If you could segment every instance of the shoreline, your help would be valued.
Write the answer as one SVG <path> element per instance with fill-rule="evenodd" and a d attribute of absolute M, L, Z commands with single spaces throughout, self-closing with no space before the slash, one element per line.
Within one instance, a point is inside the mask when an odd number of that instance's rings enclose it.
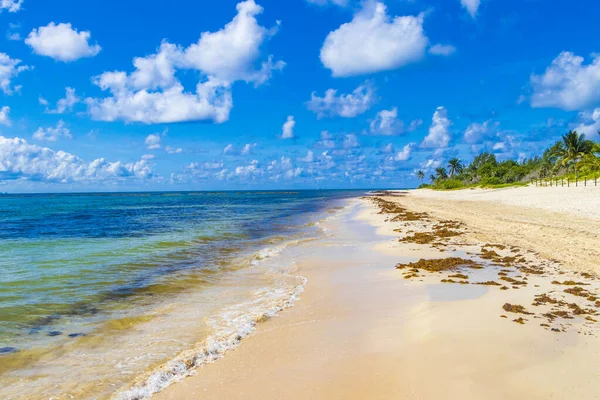
<path fill-rule="evenodd" d="M 158 399 L 232 398 L 350 398 L 435 398 L 452 396 L 468 399 L 493 398 L 596 398 L 594 382 L 600 371 L 593 361 L 600 353 L 597 324 L 576 314 L 568 319 L 557 318 L 555 332 L 540 315 L 548 311 L 549 304 L 540 305 L 545 310 L 530 314 L 513 314 L 502 309 L 503 304 L 523 304 L 527 312 L 536 311 L 531 303 L 537 294 L 546 293 L 569 305 L 581 299 L 562 292 L 565 287 L 552 285 L 552 279 L 588 279 L 574 270 L 544 258 L 542 253 L 519 248 L 519 254 L 527 259 L 527 267 L 514 266 L 508 277 L 517 282 L 529 281 L 527 285 L 515 284 L 509 291 L 486 285 L 441 283 L 439 274 L 420 274 L 419 279 L 406 279 L 396 265 L 420 260 L 452 257 L 479 258 L 474 247 L 485 247 L 468 224 L 464 224 L 465 232 L 439 245 L 397 242 L 427 227 L 420 221 L 389 222 L 390 215 L 380 214 L 375 206 L 361 201 L 343 220 L 327 227 L 329 235 L 326 241 L 299 246 L 297 273 L 309 279 L 305 291 L 295 305 L 263 323 L 237 348 L 221 360 L 198 369 L 195 374 L 152 397 Z M 484 268 L 468 273 L 474 280 L 494 277 L 509 266 L 491 265 L 498 261 L 492 259 Z M 598 282 L 591 275 L 585 287 L 590 292 L 598 292 Z M 508 258 L 500 249 L 487 248 L 488 254 L 495 251 Z M 411 204 L 407 208 L 412 212 L 423 213 Z M 430 221 L 435 224 L 441 221 L 437 214 Z M 403 198 L 385 199 L 402 202 Z M 542 274 L 532 272 L 539 268 Z"/>

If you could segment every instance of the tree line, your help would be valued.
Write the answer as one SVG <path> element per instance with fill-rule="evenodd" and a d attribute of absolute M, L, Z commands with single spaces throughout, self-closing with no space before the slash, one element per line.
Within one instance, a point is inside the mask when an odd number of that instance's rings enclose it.
<path fill-rule="evenodd" d="M 439 189 L 451 189 L 469 186 L 497 186 L 524 183 L 529 182 L 534 179 L 574 175 L 575 179 L 584 176 L 597 176 L 600 172 L 600 144 L 586 139 L 584 135 L 571 130 L 554 144 L 544 151 L 542 155 L 520 161 L 512 160 L 507 160 L 499 162 L 494 154 L 488 152 L 484 152 L 476 156 L 470 164 L 465 165 L 459 158 L 450 159 L 446 167 L 439 167 L 429 177 L 430 184 L 422 183 L 421 187 L 431 187 Z M 425 173 L 419 169 L 416 174 L 417 178 L 422 182 L 426 179 Z"/>

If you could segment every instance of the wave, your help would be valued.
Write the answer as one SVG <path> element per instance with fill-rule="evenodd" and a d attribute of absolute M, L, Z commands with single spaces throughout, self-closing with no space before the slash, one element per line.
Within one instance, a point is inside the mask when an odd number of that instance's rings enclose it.
<path fill-rule="evenodd" d="M 216 316 L 207 320 L 208 325 L 212 327 L 215 333 L 203 341 L 201 345 L 193 349 L 182 352 L 176 357 L 144 377 L 130 389 L 118 392 L 110 398 L 114 400 L 139 400 L 146 399 L 156 393 L 194 373 L 196 368 L 214 362 L 222 357 L 229 351 L 237 347 L 243 339 L 255 331 L 256 325 L 271 318 L 281 311 L 290 307 L 299 299 L 304 290 L 307 281 L 305 277 L 294 275 L 288 272 L 282 272 L 281 276 L 296 281 L 295 287 L 286 289 L 281 287 L 265 288 L 255 291 L 256 299 L 225 308 Z M 298 240 L 272 247 L 268 247 L 261 250 L 251 258 L 250 264 L 255 267 L 263 260 L 280 255 L 289 244 L 297 244 Z"/>

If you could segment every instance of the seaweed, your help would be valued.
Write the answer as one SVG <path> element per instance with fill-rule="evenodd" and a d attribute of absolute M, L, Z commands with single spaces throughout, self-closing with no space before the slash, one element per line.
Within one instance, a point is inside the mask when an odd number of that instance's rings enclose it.
<path fill-rule="evenodd" d="M 396 265 L 396 269 L 404 270 L 405 269 L 418 270 L 418 271 L 423 270 L 430 272 L 455 271 L 460 267 L 475 268 L 482 268 L 477 263 L 472 260 L 457 258 L 447 258 L 443 259 L 436 259 L 430 260 L 422 259 L 414 263 Z"/>
<path fill-rule="evenodd" d="M 506 311 L 508 312 L 515 313 L 530 315 L 532 315 L 532 313 L 526 311 L 525 307 L 521 305 L 515 305 L 508 303 L 506 303 L 502 308 Z"/>

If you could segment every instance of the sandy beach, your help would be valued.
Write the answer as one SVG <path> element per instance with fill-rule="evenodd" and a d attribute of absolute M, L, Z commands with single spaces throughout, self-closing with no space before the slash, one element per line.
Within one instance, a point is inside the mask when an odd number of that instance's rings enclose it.
<path fill-rule="evenodd" d="M 598 270 L 600 220 L 594 214 L 600 205 L 600 191 L 590 189 L 566 192 L 530 188 L 489 191 L 382 193 L 375 199 L 352 199 L 344 211 L 324 224 L 327 237 L 296 247 L 297 273 L 309 279 L 304 292 L 295 306 L 258 325 L 258 330 L 222 359 L 198 369 L 194 374 L 153 397 L 159 399 L 223 399 L 330 398 L 491 399 L 591 399 L 600 398 L 598 391 L 600 344 L 598 322 L 600 283 L 595 274 Z M 457 259 L 453 266 L 442 260 Z"/>

